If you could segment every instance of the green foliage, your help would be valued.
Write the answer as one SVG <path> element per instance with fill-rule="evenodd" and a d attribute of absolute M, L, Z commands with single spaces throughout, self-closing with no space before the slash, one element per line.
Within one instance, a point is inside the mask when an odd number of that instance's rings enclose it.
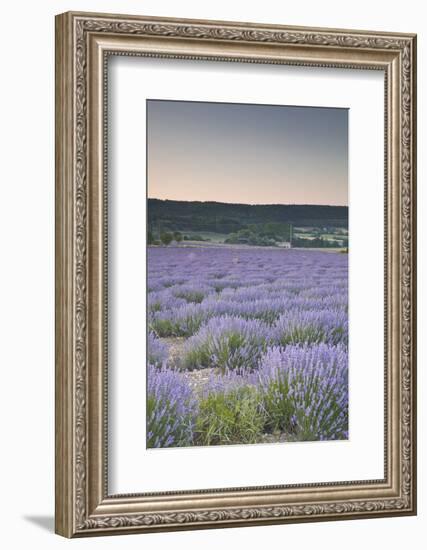
<path fill-rule="evenodd" d="M 333 240 L 329 240 L 322 237 L 317 237 L 312 239 L 304 238 L 293 238 L 292 243 L 293 247 L 298 248 L 341 248 L 341 242 Z"/>
<path fill-rule="evenodd" d="M 191 348 L 186 351 L 183 360 L 183 365 L 185 369 L 191 370 L 202 367 L 209 367 L 211 364 L 211 343 L 208 339 L 205 342 L 201 343 L 196 347 Z"/>
<path fill-rule="evenodd" d="M 150 330 L 154 331 L 159 337 L 187 337 L 193 335 L 200 328 L 203 318 L 201 314 L 196 312 L 190 312 L 188 315 L 175 321 L 167 319 L 155 318 L 151 318 L 149 326 Z"/>
<path fill-rule="evenodd" d="M 272 238 L 276 240 L 284 240 L 289 241 L 290 237 L 290 224 L 288 223 L 269 222 L 261 225 L 259 231 L 260 235 Z"/>
<path fill-rule="evenodd" d="M 235 233 L 252 225 L 259 226 L 265 225 L 266 233 L 270 232 L 278 236 L 283 240 L 288 240 L 286 233 L 282 234 L 288 221 L 300 226 L 326 226 L 347 228 L 348 224 L 348 208 L 343 206 L 295 205 L 262 205 L 230 204 L 214 202 L 176 201 L 153 199 L 148 199 L 148 221 L 151 227 L 160 226 L 173 231 L 190 232 L 194 233 L 205 232 L 210 232 L 226 234 Z"/>
<path fill-rule="evenodd" d="M 154 237 L 152 231 L 149 230 L 147 233 L 147 244 L 150 245 L 154 244 Z"/>
<path fill-rule="evenodd" d="M 292 432 L 293 422 L 293 417 L 295 413 L 295 407 L 293 402 L 290 398 L 290 386 L 287 375 L 273 379 L 264 391 L 262 398 L 263 406 L 265 413 L 265 430 L 270 433 L 279 432 Z"/>
<path fill-rule="evenodd" d="M 167 232 L 162 232 L 160 235 L 160 239 L 162 243 L 163 244 L 167 246 L 168 245 L 172 242 L 173 238 L 173 236 L 171 233 Z"/>
<path fill-rule="evenodd" d="M 178 333 L 178 325 L 167 319 L 154 319 L 150 321 L 150 329 L 154 331 L 159 337 L 166 337 L 182 335 Z"/>
<path fill-rule="evenodd" d="M 234 233 L 231 233 L 225 241 L 228 244 L 244 244 L 256 246 L 274 246 L 278 243 L 284 241 L 289 242 L 290 239 L 291 227 L 289 223 L 268 222 L 270 223 L 258 224 L 251 224 L 244 228 Z"/>
<path fill-rule="evenodd" d="M 325 331 L 321 326 L 307 324 L 302 326 L 295 326 L 292 330 L 288 332 L 284 332 L 278 339 L 278 343 L 282 346 L 293 344 L 297 344 L 301 343 L 312 344 L 319 343 L 325 341 L 326 335 Z"/>
<path fill-rule="evenodd" d="M 206 291 L 194 289 L 190 290 L 191 289 L 177 289 L 173 294 L 178 298 L 182 298 L 191 303 L 201 303 L 206 295 Z"/>
<path fill-rule="evenodd" d="M 212 336 L 209 332 L 205 325 L 204 331 L 197 333 L 185 348 L 182 359 L 184 368 L 190 370 L 210 367 L 214 365 L 224 373 L 227 369 L 237 370 L 244 367 L 248 369 L 255 368 L 258 360 L 265 348 L 266 344 L 264 336 L 255 332 L 246 333 L 237 329 L 232 329 L 225 331 L 220 335 Z"/>
<path fill-rule="evenodd" d="M 175 241 L 179 243 L 180 242 L 183 240 L 183 236 L 182 235 L 179 231 L 175 231 L 173 234 L 173 237 Z"/>
<path fill-rule="evenodd" d="M 203 242 L 211 240 L 206 238 L 205 238 L 200 235 L 196 234 L 192 234 L 187 236 L 186 237 L 185 235 L 184 240 L 194 241 L 198 241 Z"/>
<path fill-rule="evenodd" d="M 193 436 L 192 427 L 194 414 L 186 399 L 184 402 L 185 407 L 182 407 L 182 402 L 178 402 L 176 399 L 168 399 L 168 395 L 155 395 L 148 392 L 147 401 L 147 448 L 167 447 L 171 446 L 178 447 L 183 447 L 193 445 Z M 179 414 L 180 409 L 187 408 L 187 415 Z"/>
<path fill-rule="evenodd" d="M 200 401 L 198 414 L 195 427 L 195 437 L 198 445 L 209 445 L 256 443 L 263 433 L 264 421 L 264 415 L 260 403 L 260 397 L 258 392 L 254 387 L 247 386 L 223 393 L 210 393 Z"/>
<path fill-rule="evenodd" d="M 265 431 L 271 433 L 279 433 L 286 434 L 286 440 L 310 441 L 325 438 L 335 438 L 339 434 L 348 431 L 348 424 L 346 406 L 343 401 L 343 396 L 340 390 L 340 377 L 335 366 L 327 372 L 320 373 L 315 370 L 301 371 L 292 369 L 277 371 L 276 375 L 264 382 L 260 397 L 263 406 L 265 417 Z"/>
<path fill-rule="evenodd" d="M 278 239 L 264 236 L 254 233 L 247 229 L 243 229 L 236 233 L 230 234 L 224 242 L 227 244 L 245 244 L 255 246 L 275 246 Z"/>

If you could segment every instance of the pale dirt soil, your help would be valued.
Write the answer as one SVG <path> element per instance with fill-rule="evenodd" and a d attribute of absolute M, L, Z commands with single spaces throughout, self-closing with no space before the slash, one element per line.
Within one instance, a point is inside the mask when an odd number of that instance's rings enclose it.
<path fill-rule="evenodd" d="M 201 395 L 204 388 L 210 379 L 211 375 L 216 374 L 217 369 L 211 368 L 207 368 L 198 370 L 190 371 L 183 371 L 183 376 L 188 380 L 190 387 L 194 390 L 196 394 Z"/>
<path fill-rule="evenodd" d="M 272 434 L 263 434 L 260 439 L 259 443 L 280 443 L 292 441 L 296 441 L 296 439 L 291 436 L 288 435 L 290 434 L 284 433 L 276 433 Z"/>
<path fill-rule="evenodd" d="M 179 366 L 181 356 L 182 356 L 183 349 L 186 339 L 187 338 L 181 337 L 168 337 L 159 339 L 169 346 L 169 360 L 171 364 L 177 367 Z"/>
<path fill-rule="evenodd" d="M 182 375 L 187 378 L 192 389 L 198 394 L 200 394 L 212 374 L 217 374 L 218 369 L 212 368 L 207 368 L 203 369 L 190 371 L 183 370 Z M 169 360 L 171 364 L 178 368 L 180 368 L 181 357 L 186 340 L 184 337 L 169 337 L 160 339 L 169 346 Z"/>

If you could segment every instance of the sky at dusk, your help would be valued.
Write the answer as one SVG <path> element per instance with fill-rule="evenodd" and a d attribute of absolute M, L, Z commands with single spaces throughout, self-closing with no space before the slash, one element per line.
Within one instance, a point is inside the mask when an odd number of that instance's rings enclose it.
<path fill-rule="evenodd" d="M 210 201 L 253 204 L 303 204 L 348 205 L 348 109 L 217 103 L 152 100 L 147 100 L 148 197 L 153 198 L 188 201 Z"/>

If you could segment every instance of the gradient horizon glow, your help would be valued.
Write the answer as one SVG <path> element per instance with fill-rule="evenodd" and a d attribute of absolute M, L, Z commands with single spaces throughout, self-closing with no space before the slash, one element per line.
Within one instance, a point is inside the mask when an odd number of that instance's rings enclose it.
<path fill-rule="evenodd" d="M 297 204 L 348 205 L 348 109 L 337 108 L 309 107 L 157 100 L 147 100 L 147 153 L 148 197 L 153 198 L 186 201 L 209 201 L 252 204 Z"/>

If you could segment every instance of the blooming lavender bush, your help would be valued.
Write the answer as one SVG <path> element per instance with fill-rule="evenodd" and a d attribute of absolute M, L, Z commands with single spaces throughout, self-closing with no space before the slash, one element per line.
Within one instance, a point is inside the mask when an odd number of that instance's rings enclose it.
<path fill-rule="evenodd" d="M 348 435 L 348 357 L 346 348 L 342 345 L 333 346 L 322 343 L 315 345 L 276 347 L 270 348 L 262 358 L 259 369 L 252 377 L 252 382 L 259 385 L 267 417 L 266 428 L 271 431 L 278 431 L 295 434 L 299 440 L 346 439 Z"/>
<path fill-rule="evenodd" d="M 147 347 L 148 345 L 147 354 L 147 362 L 152 365 L 159 367 L 167 364 L 169 353 L 168 346 L 163 342 L 157 338 L 155 334 L 151 331 L 148 332 Z"/>
<path fill-rule="evenodd" d="M 290 344 L 311 344 L 323 342 L 331 344 L 335 344 L 342 343 L 347 345 L 348 339 L 348 317 L 347 312 L 336 310 L 324 310 L 314 311 L 300 310 L 296 309 L 282 315 L 275 325 L 273 330 L 274 334 L 273 339 L 277 344 L 284 346 Z"/>
<path fill-rule="evenodd" d="M 147 448 L 160 448 L 193 445 L 193 430 L 198 404 L 188 383 L 182 375 L 176 371 L 163 367 L 159 369 L 149 363 L 147 381 Z"/>
<path fill-rule="evenodd" d="M 191 283 L 192 284 L 187 284 L 175 286 L 172 292 L 176 298 L 181 298 L 189 302 L 198 303 L 202 302 L 204 298 L 213 292 L 214 290 L 211 286 L 207 285 Z"/>
<path fill-rule="evenodd" d="M 148 292 L 148 309 L 149 313 L 166 310 L 175 309 L 187 303 L 185 299 L 174 296 L 169 288 L 158 291 Z"/>
<path fill-rule="evenodd" d="M 170 310 L 154 312 L 149 317 L 149 324 L 152 330 L 156 331 L 157 334 L 162 337 L 175 336 L 190 336 L 196 333 L 204 322 L 212 316 L 211 310 L 202 309 L 201 304 L 187 303 L 177 308 L 170 309 Z"/>
<path fill-rule="evenodd" d="M 148 338 L 149 378 L 154 375 L 158 389 L 149 393 L 152 423 L 156 428 L 148 431 L 150 446 L 214 444 L 262 441 L 266 435 L 280 433 L 280 440 L 345 439 L 348 434 L 348 255 L 319 251 L 195 246 L 148 247 Z M 190 371 L 211 368 L 209 382 L 198 388 L 190 377 L 199 375 Z M 175 412 L 180 398 L 188 413 L 181 416 Z M 181 433 L 176 418 L 181 418 L 185 429 Z M 174 384 L 182 399 L 173 394 Z M 165 336 L 171 339 L 170 348 L 164 341 Z M 181 372 L 172 370 L 173 366 L 181 368 Z"/>
<path fill-rule="evenodd" d="M 188 340 L 185 347 L 183 357 L 183 366 L 188 369 L 198 369 L 206 367 L 217 367 L 223 370 L 245 368 L 256 368 L 260 356 L 268 341 L 268 326 L 258 320 L 245 320 L 238 317 L 225 316 L 223 317 L 214 317 L 195 335 Z"/>

